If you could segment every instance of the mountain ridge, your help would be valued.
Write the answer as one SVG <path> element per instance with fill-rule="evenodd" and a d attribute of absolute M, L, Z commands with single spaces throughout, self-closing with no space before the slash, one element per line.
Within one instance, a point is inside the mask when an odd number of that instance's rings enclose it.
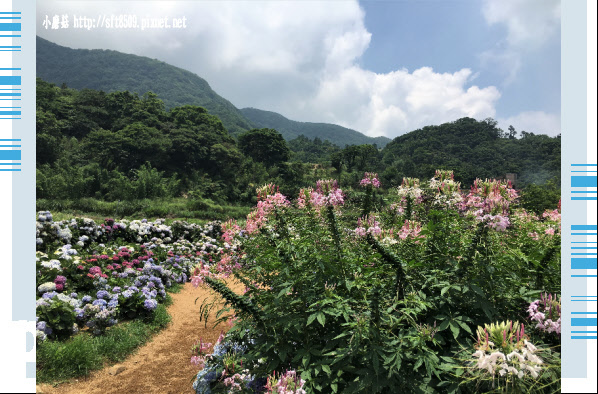
<path fill-rule="evenodd" d="M 355 130 L 327 123 L 309 123 L 294 121 L 272 111 L 263 111 L 272 114 L 276 114 L 287 122 L 273 122 L 264 122 L 262 118 L 257 125 L 229 101 L 215 92 L 206 80 L 194 73 L 156 59 L 104 49 L 75 49 L 59 45 L 38 36 L 36 36 L 36 55 L 37 76 L 46 81 L 60 85 L 64 83 L 69 87 L 80 90 L 86 88 L 108 92 L 121 91 L 135 92 L 141 95 L 150 91 L 156 93 L 167 109 L 188 104 L 202 106 L 212 114 L 218 116 L 227 130 L 235 136 L 254 128 L 273 128 L 280 132 L 288 140 L 303 134 L 312 139 L 316 137 L 327 139 L 339 146 L 355 144 L 375 143 L 381 148 L 391 141 L 385 137 L 371 138 Z M 277 129 L 281 124 L 285 125 L 283 130 Z M 305 127 L 305 131 L 298 131 L 298 127 Z"/>
<path fill-rule="evenodd" d="M 240 109 L 241 113 L 254 124 L 259 127 L 266 127 L 275 129 L 281 133 L 286 140 L 290 140 L 303 135 L 311 139 L 319 138 L 322 140 L 328 140 L 334 143 L 337 133 L 343 133 L 346 140 L 351 141 L 347 145 L 376 144 L 378 148 L 382 148 L 392 140 L 386 137 L 369 137 L 355 130 L 334 124 L 315 122 L 302 122 L 289 119 L 275 112 L 249 107 Z"/>

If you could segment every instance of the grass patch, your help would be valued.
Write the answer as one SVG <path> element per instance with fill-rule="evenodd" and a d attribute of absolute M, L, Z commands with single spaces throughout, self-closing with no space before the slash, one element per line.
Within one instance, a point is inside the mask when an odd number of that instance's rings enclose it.
<path fill-rule="evenodd" d="M 65 341 L 48 341 L 38 344 L 36 354 L 37 374 L 36 379 L 38 383 L 57 383 L 89 374 L 93 370 L 101 369 L 107 363 L 115 363 L 123 360 L 146 342 L 154 335 L 166 327 L 171 320 L 165 305 L 161 304 L 156 309 L 152 315 L 146 319 L 124 322 L 107 330 L 105 335 L 94 337 L 84 331 Z M 173 302 L 168 295 L 167 301 Z"/>
<path fill-rule="evenodd" d="M 184 285 L 175 282 L 167 289 L 168 293 L 172 293 L 177 294 L 181 291 Z M 163 303 L 167 306 L 171 305 L 172 303 L 172 299 L 169 294 L 167 294 L 166 299 L 167 300 Z"/>
<path fill-rule="evenodd" d="M 111 202 L 87 198 L 68 200 L 36 199 L 36 211 L 43 211 L 48 210 L 52 212 L 55 220 L 61 220 L 74 217 L 88 217 L 102 223 L 105 217 L 133 219 L 146 218 L 151 221 L 157 218 L 167 218 L 167 223 L 178 219 L 194 223 L 203 224 L 212 220 L 244 219 L 250 211 L 252 207 L 240 205 L 220 205 L 213 203 L 196 204 L 192 201 L 184 198 L 156 199 L 149 199 L 129 201 L 115 201 Z"/>

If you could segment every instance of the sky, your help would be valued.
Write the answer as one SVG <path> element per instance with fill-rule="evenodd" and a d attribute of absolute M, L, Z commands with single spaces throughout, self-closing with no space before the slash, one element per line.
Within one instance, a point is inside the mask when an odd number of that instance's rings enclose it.
<path fill-rule="evenodd" d="M 56 43 L 73 48 L 109 49 L 158 59 L 193 72 L 205 79 L 215 91 L 239 108 L 250 107 L 277 112 L 292 120 L 334 123 L 357 130 L 367 135 L 394 137 L 425 126 L 450 122 L 466 116 L 480 120 L 492 117 L 505 132 L 511 124 L 518 130 L 554 136 L 560 133 L 560 0 L 419 0 L 231 1 L 68 1 L 38 0 L 37 5 L 37 35 Z M 74 28 L 74 16 L 98 19 L 111 15 L 135 15 L 139 24 L 154 18 L 186 18 L 186 27 L 141 29 Z M 45 28 L 43 21 L 68 15 L 69 26 L 57 29 Z"/>

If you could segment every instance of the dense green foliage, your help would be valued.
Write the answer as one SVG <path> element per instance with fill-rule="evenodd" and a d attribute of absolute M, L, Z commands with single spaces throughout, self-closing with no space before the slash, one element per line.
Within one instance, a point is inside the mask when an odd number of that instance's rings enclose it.
<path fill-rule="evenodd" d="M 391 140 L 386 137 L 369 137 L 357 131 L 337 125 L 325 123 L 321 123 L 301 122 L 290 120 L 279 114 L 274 112 L 261 110 L 253 108 L 244 108 L 240 110 L 246 118 L 259 128 L 273 128 L 280 132 L 287 141 L 291 140 L 303 135 L 311 139 L 319 138 L 325 140 L 342 147 L 346 145 L 374 144 L 381 148 L 385 146 Z"/>
<path fill-rule="evenodd" d="M 272 146 L 272 141 L 277 141 L 277 151 L 263 151 L 266 156 L 260 157 L 246 144 L 239 145 L 248 155 L 240 151 L 234 138 L 228 133 L 219 119 L 201 107 L 186 105 L 166 111 L 163 103 L 151 92 L 142 97 L 128 92 L 107 93 L 88 89 L 79 91 L 37 80 L 37 197 L 42 199 L 77 200 L 90 197 L 112 201 L 120 200 L 165 199 L 184 195 L 190 199 L 190 211 L 209 207 L 222 202 L 251 202 L 256 185 L 276 178 L 284 188 L 298 188 L 303 177 L 302 163 L 288 164 L 289 151 L 285 141 L 272 129 L 262 143 Z"/>
<path fill-rule="evenodd" d="M 255 129 L 242 134 L 238 138 L 238 144 L 241 151 L 256 162 L 263 163 L 268 167 L 272 167 L 288 160 L 290 156 L 290 151 L 285 141 L 280 133 L 273 129 Z"/>
<path fill-rule="evenodd" d="M 465 186 L 470 186 L 476 173 L 485 178 L 504 178 L 507 172 L 519 175 L 515 187 L 524 189 L 524 207 L 539 212 L 558 203 L 560 176 L 560 139 L 523 132 L 519 139 L 512 133 L 503 133 L 492 120 L 477 121 L 468 117 L 438 126 L 429 126 L 396 138 L 383 149 L 367 144 L 340 147 L 320 138 L 310 139 L 302 135 L 287 143 L 275 129 L 255 129 L 244 132 L 235 140 L 216 116 L 199 106 L 185 105 L 167 110 L 163 102 L 151 91 L 142 96 L 125 91 L 108 93 L 89 89 L 78 91 L 65 86 L 59 87 L 38 79 L 37 88 L 36 148 L 37 152 L 37 199 L 78 201 L 71 208 L 83 210 L 90 198 L 108 201 L 141 201 L 147 199 L 187 198 L 189 202 L 185 210 L 190 212 L 211 209 L 221 204 L 247 204 L 255 201 L 254 192 L 256 186 L 273 181 L 287 194 L 292 194 L 320 178 L 332 176 L 343 183 L 356 184 L 365 170 L 372 169 L 379 172 L 386 185 L 397 186 L 404 175 L 430 179 L 436 166 L 458 168 L 457 178 Z M 126 215 L 144 211 L 127 211 Z M 192 213 L 186 217 L 200 217 Z"/>
<path fill-rule="evenodd" d="M 322 141 L 319 137 L 316 137 L 312 140 L 301 134 L 300 136 L 292 140 L 288 141 L 288 146 L 293 153 L 292 156 L 292 160 L 307 163 L 330 163 L 331 155 L 342 150 L 338 146 L 333 144 L 327 140 Z"/>
<path fill-rule="evenodd" d="M 517 188 L 523 187 L 529 184 L 542 184 L 557 176 L 560 184 L 561 152 L 561 138 L 522 132 L 522 137 L 518 139 L 513 134 L 505 133 L 497 127 L 496 122 L 491 119 L 480 121 L 470 118 L 464 118 L 437 126 L 428 126 L 396 138 L 383 149 L 382 160 L 381 177 L 387 184 L 398 185 L 403 177 L 431 178 L 436 168 L 456 168 L 456 179 L 470 186 L 475 178 L 503 178 L 508 173 L 518 174 Z"/>
<path fill-rule="evenodd" d="M 220 259 L 234 265 L 233 274 L 247 287 L 244 295 L 235 294 L 209 272 L 196 270 L 193 283 L 204 283 L 225 298 L 229 306 L 221 311 L 223 320 L 234 310 L 236 324 L 227 336 L 228 342 L 214 349 L 214 356 L 204 357 L 205 367 L 197 376 L 196 393 L 229 392 L 226 377 L 250 384 L 262 377 L 295 369 L 304 381 L 307 393 L 373 393 L 554 392 L 560 389 L 559 334 L 544 332 L 532 323 L 526 308 L 544 292 L 560 293 L 560 211 L 554 210 L 539 218 L 517 208 L 517 193 L 505 183 L 477 181 L 470 193 L 460 191 L 450 172 L 439 171 L 429 183 L 412 179 L 381 204 L 368 204 L 379 192 L 376 175 L 368 173 L 360 183 L 366 190 L 361 202 L 353 192 L 343 194 L 332 181 L 319 181 L 316 189 L 302 190 L 297 200 L 290 202 L 271 185 L 258 191 L 261 200 L 243 228 L 230 226 L 224 235 L 241 246 Z M 490 329 L 491 345 L 475 334 L 486 326 L 501 321 L 516 322 L 503 329 Z M 250 393 L 243 384 L 236 392 Z M 245 368 L 244 377 L 232 375 Z M 370 215 L 355 220 L 364 211 Z M 493 363 L 501 354 L 504 361 Z M 507 364 L 517 371 L 506 371 Z M 519 360 L 513 354 L 523 352 Z"/>

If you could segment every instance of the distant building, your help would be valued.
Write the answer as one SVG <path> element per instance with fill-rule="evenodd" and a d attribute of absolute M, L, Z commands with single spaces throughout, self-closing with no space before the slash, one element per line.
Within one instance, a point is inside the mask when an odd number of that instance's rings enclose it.
<path fill-rule="evenodd" d="M 517 174 L 515 173 L 506 173 L 505 178 L 508 181 L 510 181 L 513 187 L 516 187 L 517 181 Z"/>

